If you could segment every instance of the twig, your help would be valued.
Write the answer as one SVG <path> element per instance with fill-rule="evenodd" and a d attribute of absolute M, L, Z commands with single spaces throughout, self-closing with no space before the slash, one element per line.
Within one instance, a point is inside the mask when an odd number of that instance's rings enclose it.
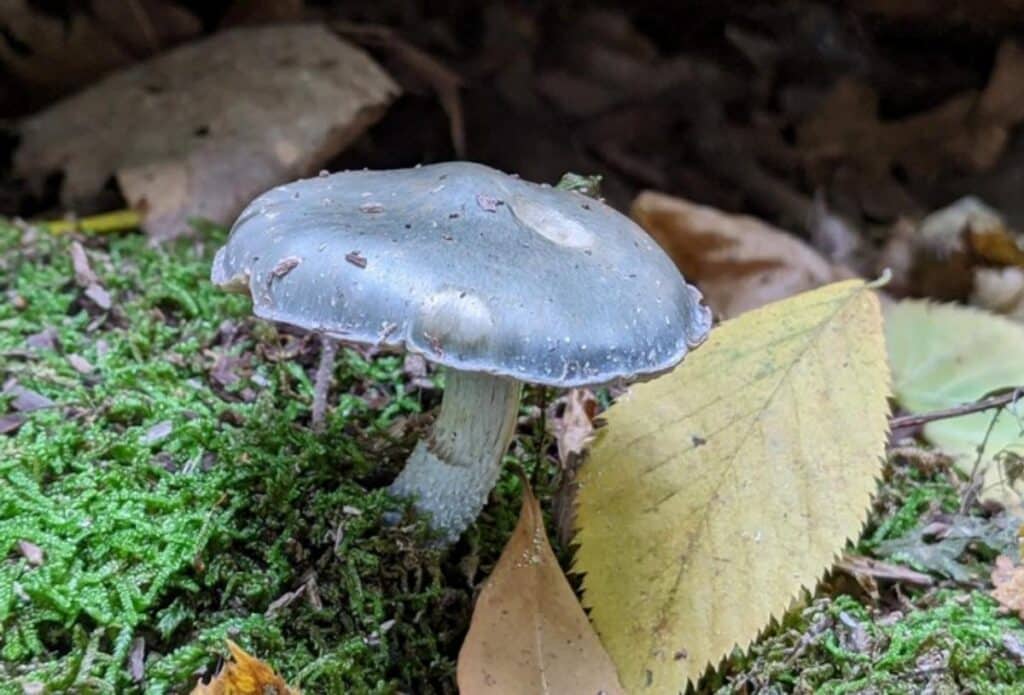
<path fill-rule="evenodd" d="M 62 234 L 80 230 L 84 232 L 101 233 L 116 232 L 135 229 L 141 225 L 142 219 L 137 210 L 125 209 L 76 219 L 66 219 L 43 222 L 38 225 L 53 234 Z"/>
<path fill-rule="evenodd" d="M 338 343 L 336 339 L 326 336 L 321 336 L 321 347 L 320 360 L 315 374 L 314 391 L 312 407 L 312 429 L 318 432 L 323 430 L 324 425 L 328 394 L 332 374 L 333 374 Z"/>
<path fill-rule="evenodd" d="M 985 398 L 975 402 L 963 404 L 949 408 L 925 413 L 890 418 L 889 425 L 892 430 L 916 427 L 938 420 L 947 419 L 1007 406 L 1020 400 L 1024 392 L 1024 387 L 1015 387 L 1003 393 Z"/>
<path fill-rule="evenodd" d="M 960 513 L 965 516 L 977 500 L 984 485 L 988 466 L 982 467 L 983 458 L 990 437 L 1001 412 L 997 410 L 991 417 L 982 442 L 977 448 L 977 455 L 969 477 L 969 481 L 961 500 Z"/>

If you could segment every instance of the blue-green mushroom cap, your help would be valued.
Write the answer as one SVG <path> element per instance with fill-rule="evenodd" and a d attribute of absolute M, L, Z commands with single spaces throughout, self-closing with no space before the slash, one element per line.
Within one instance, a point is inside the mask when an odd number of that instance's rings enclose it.
<path fill-rule="evenodd" d="M 221 288 L 249 292 L 256 316 L 333 336 L 345 341 L 419 353 L 429 360 L 456 369 L 505 376 L 527 382 L 562 387 L 588 385 L 657 374 L 670 369 L 705 339 L 711 325 L 710 311 L 657 244 L 633 221 L 601 202 L 578 193 L 531 183 L 479 164 L 454 162 L 399 170 L 344 172 L 301 180 L 274 188 L 255 199 L 242 213 L 213 264 L 212 281 Z"/>

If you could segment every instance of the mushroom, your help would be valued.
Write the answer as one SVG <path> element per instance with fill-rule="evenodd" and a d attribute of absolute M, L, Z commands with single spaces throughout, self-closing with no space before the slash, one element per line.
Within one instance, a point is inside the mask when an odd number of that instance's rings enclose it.
<path fill-rule="evenodd" d="M 266 191 L 244 210 L 214 261 L 211 280 L 221 288 L 250 293 L 256 316 L 305 328 L 343 341 L 414 352 L 447 369 L 443 401 L 430 435 L 417 444 L 390 491 L 410 498 L 447 540 L 455 540 L 478 515 L 499 475 L 502 459 L 514 434 L 522 385 L 527 383 L 566 388 L 655 375 L 669 370 L 707 337 L 711 314 L 662 250 L 634 222 L 599 201 L 575 192 L 530 183 L 479 164 L 455 162 L 392 171 L 351 171 L 301 180 Z"/>

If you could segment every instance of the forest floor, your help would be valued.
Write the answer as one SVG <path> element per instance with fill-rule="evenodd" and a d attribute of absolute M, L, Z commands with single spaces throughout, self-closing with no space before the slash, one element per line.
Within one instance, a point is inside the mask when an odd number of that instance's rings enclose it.
<path fill-rule="evenodd" d="M 468 624 L 476 591 L 494 564 L 519 514 L 519 482 L 510 465 L 480 519 L 454 548 L 433 549 L 422 524 L 384 491 L 439 402 L 442 377 L 398 356 L 342 351 L 337 360 L 326 428 L 319 434 L 310 429 L 311 380 L 319 354 L 316 342 L 249 316 L 248 298 L 220 293 L 208 281 L 211 253 L 226 237 L 223 229 L 204 225 L 194 238 L 154 249 L 140 233 L 64 237 L 12 222 L 0 224 L 0 370 L 5 380 L 0 419 L 0 544 L 13 552 L 0 560 L 0 693 L 184 693 L 218 666 L 227 636 L 272 664 L 292 683 L 310 693 L 455 693 L 454 663 Z M 1017 618 L 1002 616 L 985 589 L 993 558 L 1016 545 L 1017 531 L 998 510 L 976 506 L 960 510 L 965 480 L 931 452 L 905 448 L 890 455 L 871 520 L 842 566 L 744 655 L 738 653 L 702 683 L 700 692 L 899 693 L 1013 693 L 1024 680 L 1024 629 Z M 544 416 L 555 393 L 532 389 L 526 395 L 510 460 L 526 471 L 547 513 L 559 474 Z M 865 569 L 866 557 L 903 563 Z M 555 547 L 565 560 L 572 549 Z"/>

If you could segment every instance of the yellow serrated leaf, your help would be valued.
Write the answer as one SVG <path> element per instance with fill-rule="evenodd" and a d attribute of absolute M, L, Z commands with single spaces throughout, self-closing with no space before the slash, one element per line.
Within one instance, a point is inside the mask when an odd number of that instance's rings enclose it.
<path fill-rule="evenodd" d="M 806 587 L 812 587 L 865 521 L 880 470 L 886 437 L 889 387 L 878 298 L 860 280 L 835 284 L 751 311 L 723 324 L 673 373 L 634 388 L 605 414 L 609 425 L 601 431 L 580 476 L 576 570 L 584 573 L 584 601 L 628 692 L 677 693 L 738 646 L 743 648 Z"/>
<path fill-rule="evenodd" d="M 198 683 L 190 695 L 300 695 L 299 691 L 289 687 L 283 679 L 275 673 L 271 667 L 246 652 L 230 639 L 226 641 L 233 660 L 226 663 L 224 667 L 209 684 Z"/>
<path fill-rule="evenodd" d="M 522 694 L 565 695 L 580 693 L 619 695 L 623 693 L 615 670 L 562 571 L 548 541 L 539 504 L 529 487 L 525 485 L 519 522 L 478 599 L 467 636 L 459 654 L 457 679 L 460 695 L 518 695 Z"/>

